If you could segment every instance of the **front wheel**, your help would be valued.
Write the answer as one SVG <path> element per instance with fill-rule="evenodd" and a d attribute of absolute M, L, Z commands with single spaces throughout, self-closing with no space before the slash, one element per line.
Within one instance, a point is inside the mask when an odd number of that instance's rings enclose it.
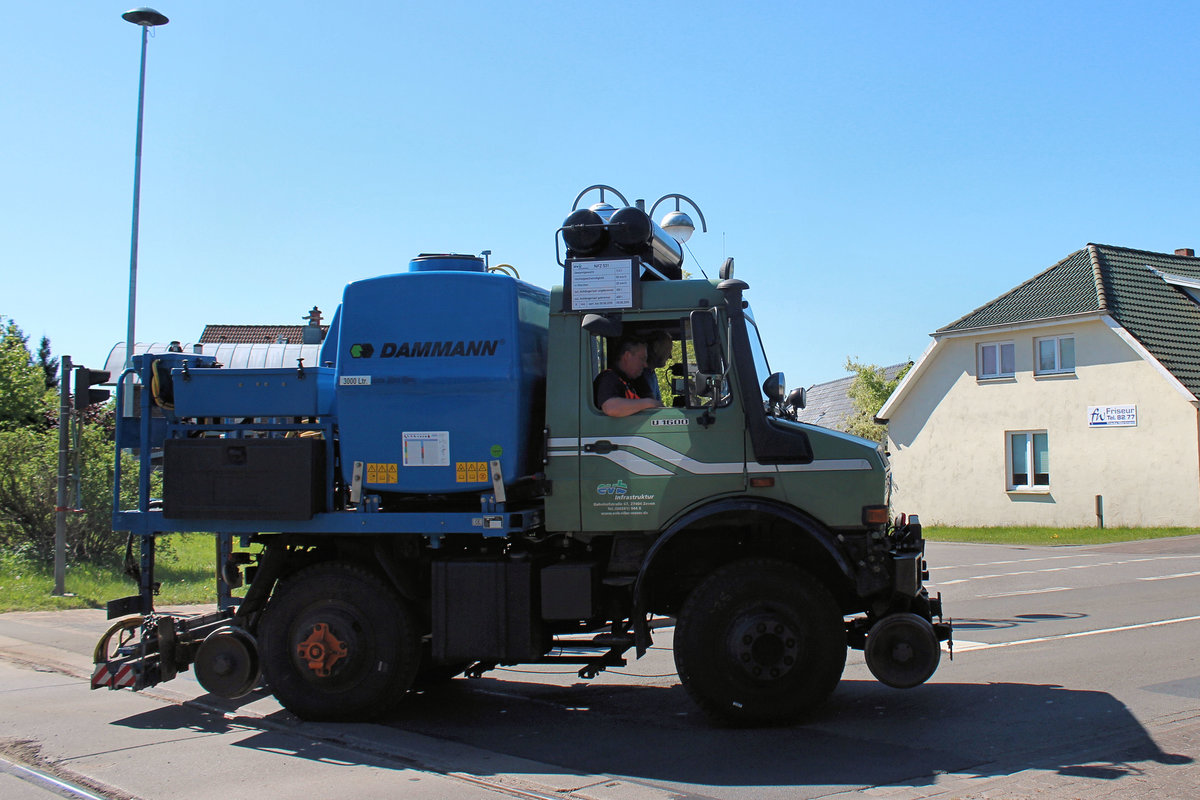
<path fill-rule="evenodd" d="M 877 622 L 868 632 L 864 654 L 868 668 L 877 679 L 889 686 L 902 689 L 913 688 L 926 682 L 935 673 L 940 661 L 940 646 L 935 630 L 929 621 L 915 614 L 905 612 L 888 615 Z"/>
<path fill-rule="evenodd" d="M 722 722 L 738 725 L 770 724 L 791 721 L 823 702 L 839 683 L 846 660 L 846 633 L 841 611 L 827 589 L 811 575 L 788 563 L 771 559 L 745 559 L 713 571 L 689 596 L 682 609 L 675 629 L 674 653 L 677 670 L 685 689 L 705 712 Z"/>
<path fill-rule="evenodd" d="M 259 632 L 262 668 L 270 689 L 283 706 L 301 718 L 311 720 L 363 720 L 377 717 L 394 706 L 411 686 L 420 663 L 420 635 L 416 618 L 410 606 L 377 576 L 349 563 L 331 562 L 306 567 L 282 583 L 264 611 Z"/>

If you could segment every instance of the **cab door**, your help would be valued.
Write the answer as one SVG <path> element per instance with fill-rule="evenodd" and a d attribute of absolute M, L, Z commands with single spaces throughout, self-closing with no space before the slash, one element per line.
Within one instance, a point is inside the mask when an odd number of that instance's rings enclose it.
<path fill-rule="evenodd" d="M 744 417 L 736 396 L 715 388 L 703 406 L 695 390 L 699 380 L 689 358 L 691 347 L 688 321 L 677 319 L 663 321 L 678 332 L 682 357 L 675 371 L 686 373 L 679 380 L 686 384 L 684 406 L 653 409 L 622 418 L 608 417 L 595 405 L 590 384 L 599 372 L 605 339 L 583 333 L 581 363 L 589 365 L 581 375 L 577 462 L 579 466 L 578 496 L 582 531 L 635 531 L 660 530 L 684 511 L 714 497 L 743 493 L 746 487 Z M 643 327 L 654 323 L 638 320 Z"/>

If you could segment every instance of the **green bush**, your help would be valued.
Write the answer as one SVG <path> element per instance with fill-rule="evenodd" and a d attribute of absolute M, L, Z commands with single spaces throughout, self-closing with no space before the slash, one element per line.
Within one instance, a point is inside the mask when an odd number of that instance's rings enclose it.
<path fill-rule="evenodd" d="M 58 429 L 41 430 L 25 427 L 9 431 L 0 431 L 0 547 L 25 555 L 36 561 L 53 560 L 56 528 Z M 79 475 L 79 494 L 67 497 L 66 548 L 68 560 L 100 561 L 120 556 L 125 544 L 125 534 L 111 531 L 113 471 L 113 446 L 102 426 L 82 423 L 75 462 Z M 137 465 L 127 455 L 124 460 L 126 475 L 124 505 L 129 508 L 135 501 Z"/>
<path fill-rule="evenodd" d="M 0 549 L 38 564 L 53 561 L 56 523 L 59 433 L 59 396 L 49 387 L 50 371 L 31 356 L 25 336 L 15 322 L 0 317 Z M 71 492 L 67 501 L 66 540 L 67 558 L 72 561 L 102 561 L 122 554 L 126 536 L 111 530 L 114 446 L 112 442 L 115 419 L 111 402 L 107 407 L 95 406 L 75 416 L 72 469 L 78 476 L 78 493 Z M 135 502 L 137 465 L 126 456 L 127 488 L 122 506 L 129 507 Z M 49 361 L 49 340 L 43 339 L 39 359 Z"/>

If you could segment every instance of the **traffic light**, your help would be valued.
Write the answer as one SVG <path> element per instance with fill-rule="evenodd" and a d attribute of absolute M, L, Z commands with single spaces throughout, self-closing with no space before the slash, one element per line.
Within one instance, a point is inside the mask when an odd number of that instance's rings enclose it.
<path fill-rule="evenodd" d="M 107 371 L 95 370 L 80 366 L 74 368 L 74 406 L 76 410 L 82 411 L 87 409 L 91 405 L 107 401 L 110 396 L 110 390 L 91 389 L 91 385 L 100 384 L 108 380 L 111 374 Z"/>

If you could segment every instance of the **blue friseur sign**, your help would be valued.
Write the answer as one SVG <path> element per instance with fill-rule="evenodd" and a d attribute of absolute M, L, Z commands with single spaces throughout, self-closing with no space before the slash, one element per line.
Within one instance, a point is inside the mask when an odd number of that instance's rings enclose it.
<path fill-rule="evenodd" d="M 1137 423 L 1137 405 L 1112 405 L 1110 406 L 1088 406 L 1088 427 L 1135 427 Z"/>

